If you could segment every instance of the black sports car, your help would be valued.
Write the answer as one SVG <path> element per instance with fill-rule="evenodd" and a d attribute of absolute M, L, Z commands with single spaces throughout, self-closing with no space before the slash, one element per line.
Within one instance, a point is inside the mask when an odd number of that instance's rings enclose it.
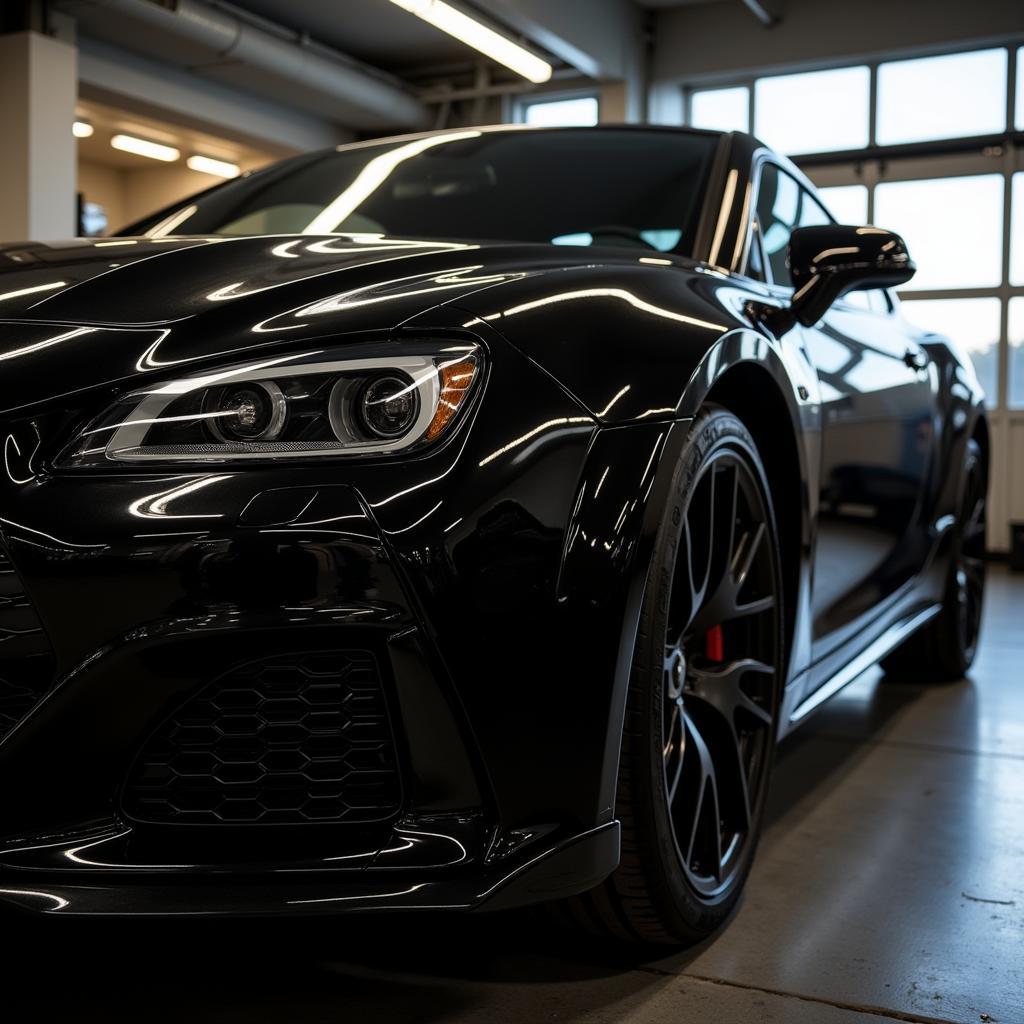
<path fill-rule="evenodd" d="M 888 289 L 914 273 L 902 239 L 880 228 L 838 226 L 797 169 L 746 135 L 621 127 L 565 130 L 482 129 L 404 137 L 302 156 L 224 184 L 110 238 L 0 248 L 0 383 L 4 464 L 0 498 L 0 901 L 59 914 L 195 914 L 498 908 L 569 899 L 580 917 L 617 935 L 650 941 L 691 941 L 716 927 L 735 903 L 753 858 L 776 741 L 866 667 L 883 658 L 890 675 L 960 676 L 974 657 L 982 597 L 988 430 L 972 365 L 945 339 L 909 327 Z"/>

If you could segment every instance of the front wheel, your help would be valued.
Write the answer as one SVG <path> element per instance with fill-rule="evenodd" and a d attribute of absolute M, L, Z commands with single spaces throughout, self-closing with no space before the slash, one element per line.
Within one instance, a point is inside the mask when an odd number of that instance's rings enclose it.
<path fill-rule="evenodd" d="M 674 477 L 671 501 L 659 531 L 643 603 L 629 691 L 616 808 L 623 827 L 621 866 L 602 887 L 579 898 L 579 913 L 619 937 L 643 942 L 692 943 L 706 936 L 728 917 L 747 877 L 758 838 L 776 741 L 776 717 L 783 678 L 782 594 L 778 535 L 765 470 L 752 437 L 739 419 L 724 409 L 708 408 L 695 421 Z"/>

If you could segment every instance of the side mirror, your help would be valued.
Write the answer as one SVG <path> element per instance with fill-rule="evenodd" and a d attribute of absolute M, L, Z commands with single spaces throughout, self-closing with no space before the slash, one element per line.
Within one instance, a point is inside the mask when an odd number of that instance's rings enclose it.
<path fill-rule="evenodd" d="M 791 236 L 788 255 L 791 277 L 795 288 L 790 309 L 797 320 L 806 327 L 815 324 L 836 300 L 850 291 L 897 286 L 911 279 L 916 270 L 902 238 L 891 231 L 869 226 L 860 227 L 831 224 L 794 229 Z"/>

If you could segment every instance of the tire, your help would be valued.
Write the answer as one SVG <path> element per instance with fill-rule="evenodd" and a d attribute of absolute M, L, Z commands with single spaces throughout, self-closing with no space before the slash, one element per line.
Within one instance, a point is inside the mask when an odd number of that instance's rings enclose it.
<path fill-rule="evenodd" d="M 887 682 L 944 683 L 963 679 L 976 657 L 985 589 L 985 539 L 987 476 L 979 444 L 971 438 L 966 446 L 960 507 L 952 541 L 950 559 L 941 612 L 881 662 Z"/>
<path fill-rule="evenodd" d="M 576 921 L 618 938 L 640 943 L 691 944 L 705 938 L 729 918 L 749 872 L 759 834 L 776 741 L 776 719 L 783 679 L 782 589 L 778 537 L 767 478 L 753 438 L 736 415 L 710 406 L 696 418 L 675 472 L 670 501 L 660 527 L 644 595 L 628 695 L 618 783 L 617 812 L 623 829 L 620 868 L 600 887 L 573 900 L 570 912 Z"/>

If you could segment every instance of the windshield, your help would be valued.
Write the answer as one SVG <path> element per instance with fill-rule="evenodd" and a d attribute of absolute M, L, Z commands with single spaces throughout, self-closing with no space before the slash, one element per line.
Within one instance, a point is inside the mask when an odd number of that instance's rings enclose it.
<path fill-rule="evenodd" d="M 400 141 L 362 145 L 297 157 L 218 187 L 121 232 L 160 237 L 172 234 L 217 235 L 376 233 L 398 237 L 523 241 L 574 245 L 613 244 L 689 254 L 717 135 L 621 129 L 535 131 L 509 130 L 484 132 L 469 130 Z"/>

